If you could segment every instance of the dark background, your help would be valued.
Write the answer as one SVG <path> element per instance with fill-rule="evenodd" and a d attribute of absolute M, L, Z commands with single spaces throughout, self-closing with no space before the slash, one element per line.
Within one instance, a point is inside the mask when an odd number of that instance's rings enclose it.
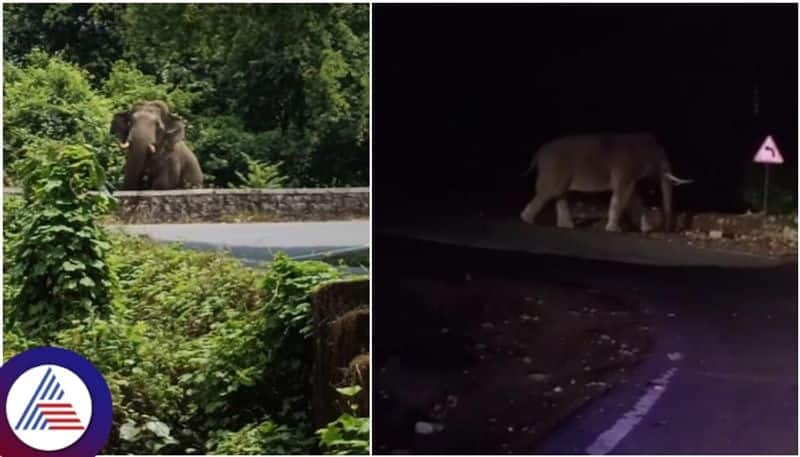
<path fill-rule="evenodd" d="M 676 192 L 677 209 L 739 211 L 747 208 L 742 198 L 745 187 L 761 188 L 764 168 L 751 160 L 766 133 L 773 134 L 786 162 L 770 169 L 774 186 L 797 196 L 797 5 L 374 5 L 373 11 L 373 199 L 376 224 L 412 208 L 411 202 L 446 193 L 464 194 L 466 204 L 487 195 L 513 202 L 517 214 L 534 192 L 532 180 L 520 177 L 534 151 L 547 140 L 573 131 L 655 131 L 667 146 L 675 174 L 696 181 Z M 754 116 L 754 88 L 758 85 L 760 116 Z"/>

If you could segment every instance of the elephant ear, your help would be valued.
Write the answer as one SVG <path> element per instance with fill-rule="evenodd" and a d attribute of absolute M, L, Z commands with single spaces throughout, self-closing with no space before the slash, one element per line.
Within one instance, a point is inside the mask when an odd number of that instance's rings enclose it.
<path fill-rule="evenodd" d="M 165 141 L 168 145 L 173 146 L 185 139 L 185 124 L 182 118 L 174 114 L 169 113 L 164 117 Z"/>
<path fill-rule="evenodd" d="M 132 125 L 132 112 L 128 111 L 116 113 L 113 117 L 110 127 L 110 133 L 114 135 L 120 143 L 126 142 Z"/>

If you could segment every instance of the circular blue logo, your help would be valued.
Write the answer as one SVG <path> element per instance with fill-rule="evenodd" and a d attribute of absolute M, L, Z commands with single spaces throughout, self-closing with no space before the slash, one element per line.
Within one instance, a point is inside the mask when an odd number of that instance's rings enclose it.
<path fill-rule="evenodd" d="M 99 454 L 107 442 L 112 424 L 112 400 L 108 386 L 101 374 L 88 360 L 69 350 L 50 347 L 42 347 L 26 351 L 14 357 L 0 367 L 0 455 L 19 457 L 93 457 Z"/>

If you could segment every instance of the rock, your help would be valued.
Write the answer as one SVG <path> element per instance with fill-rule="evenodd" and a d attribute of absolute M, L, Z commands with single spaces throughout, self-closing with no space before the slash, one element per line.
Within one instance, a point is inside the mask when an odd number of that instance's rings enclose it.
<path fill-rule="evenodd" d="M 788 227 L 789 226 L 783 228 L 782 235 L 784 240 L 793 242 L 797 242 L 798 240 L 798 232 L 796 228 Z"/>
<path fill-rule="evenodd" d="M 721 239 L 723 236 L 723 232 L 720 230 L 711 230 L 708 235 L 710 239 Z"/>
<path fill-rule="evenodd" d="M 683 355 L 679 352 L 674 352 L 672 353 L 668 353 L 667 356 L 671 361 L 678 361 L 682 359 L 683 357 Z"/>
<path fill-rule="evenodd" d="M 436 430 L 436 425 L 441 425 L 432 423 L 420 421 L 415 424 L 415 433 L 423 435 L 428 435 L 434 433 Z"/>
<path fill-rule="evenodd" d="M 531 373 L 527 375 L 529 379 L 535 382 L 545 382 L 551 379 L 551 375 L 544 373 Z"/>
<path fill-rule="evenodd" d="M 458 397 L 454 395 L 448 395 L 446 400 L 448 409 L 449 408 L 453 408 L 457 406 L 458 402 Z"/>

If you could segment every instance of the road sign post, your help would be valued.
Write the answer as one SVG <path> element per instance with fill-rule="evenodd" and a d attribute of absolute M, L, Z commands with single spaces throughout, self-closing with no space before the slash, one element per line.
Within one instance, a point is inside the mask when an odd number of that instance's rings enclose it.
<path fill-rule="evenodd" d="M 780 152 L 771 135 L 768 135 L 762 144 L 753 160 L 757 163 L 763 163 L 765 167 L 763 198 L 763 211 L 766 216 L 768 210 L 768 198 L 769 176 L 769 168 L 770 164 L 782 164 L 784 160 Z"/>
<path fill-rule="evenodd" d="M 769 164 L 764 164 L 765 169 L 764 178 L 763 203 L 763 211 L 766 216 L 768 212 L 768 198 L 769 176 Z"/>

